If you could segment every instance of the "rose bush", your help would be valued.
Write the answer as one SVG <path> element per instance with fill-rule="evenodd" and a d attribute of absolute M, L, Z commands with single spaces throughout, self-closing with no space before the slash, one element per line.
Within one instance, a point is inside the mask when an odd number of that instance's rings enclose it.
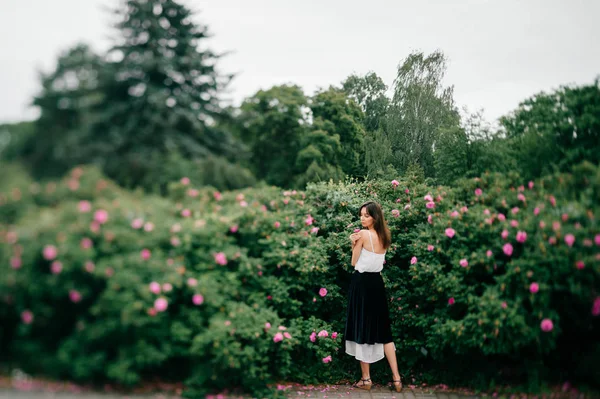
<path fill-rule="evenodd" d="M 89 381 L 134 384 L 152 377 L 186 381 L 189 396 L 236 385 L 260 394 L 266 384 L 280 381 L 331 382 L 357 378 L 358 363 L 344 353 L 343 334 L 347 290 L 351 276 L 349 236 L 359 225 L 358 208 L 367 199 L 381 202 L 393 236 L 384 270 L 399 364 L 407 382 L 442 382 L 488 387 L 509 382 L 529 382 L 533 390 L 541 383 L 568 380 L 592 384 L 600 378 L 592 360 L 599 358 L 600 232 L 599 225 L 600 169 L 584 163 L 571 174 L 551 176 L 535 182 L 524 182 L 516 175 L 487 175 L 459 182 L 453 187 L 436 187 L 409 180 L 310 184 L 305 192 L 285 191 L 268 186 L 222 193 L 210 188 L 197 188 L 187 177 L 171 184 L 166 198 L 125 191 L 101 176 L 94 168 L 75 168 L 64 180 L 43 185 L 20 178 L 1 185 L 0 214 L 9 216 L 0 224 L 0 293 L 0 348 L 7 362 L 55 377 Z M 373 366 L 374 379 L 390 379 L 385 361 Z"/>

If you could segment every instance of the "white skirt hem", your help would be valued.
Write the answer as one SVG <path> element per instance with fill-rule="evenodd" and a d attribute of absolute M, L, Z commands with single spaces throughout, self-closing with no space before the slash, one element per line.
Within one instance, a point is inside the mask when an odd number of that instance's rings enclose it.
<path fill-rule="evenodd" d="M 359 361 L 367 363 L 374 363 L 381 360 L 385 357 L 384 350 L 384 343 L 368 344 L 359 344 L 353 341 L 345 340 L 345 352 L 350 355 L 355 357 Z M 394 351 L 396 350 L 394 344 Z"/>

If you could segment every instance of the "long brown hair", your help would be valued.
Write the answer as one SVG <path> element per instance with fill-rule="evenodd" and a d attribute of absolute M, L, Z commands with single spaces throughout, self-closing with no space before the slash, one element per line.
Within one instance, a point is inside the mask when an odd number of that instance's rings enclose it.
<path fill-rule="evenodd" d="M 363 208 L 366 208 L 367 214 L 373 218 L 374 220 L 373 226 L 384 249 L 388 249 L 391 245 L 391 234 L 386 222 L 381 206 L 377 203 L 373 201 L 368 201 L 362 205 L 359 209 L 359 218 Z"/>

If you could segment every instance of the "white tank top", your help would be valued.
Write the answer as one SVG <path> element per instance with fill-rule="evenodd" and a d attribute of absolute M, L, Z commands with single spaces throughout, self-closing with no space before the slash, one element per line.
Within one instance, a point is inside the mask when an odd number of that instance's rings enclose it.
<path fill-rule="evenodd" d="M 379 272 L 383 269 L 383 265 L 385 260 L 385 252 L 382 254 L 375 253 L 374 250 L 371 233 L 372 232 L 368 231 L 371 245 L 372 251 L 367 250 L 363 245 L 363 247 L 360 254 L 355 266 L 355 270 L 359 271 L 360 273 L 367 272 Z"/>

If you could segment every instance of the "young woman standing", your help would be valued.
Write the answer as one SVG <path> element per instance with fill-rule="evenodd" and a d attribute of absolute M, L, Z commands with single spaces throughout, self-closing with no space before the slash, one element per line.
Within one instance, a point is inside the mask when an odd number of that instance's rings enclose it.
<path fill-rule="evenodd" d="M 361 222 L 364 229 L 350 236 L 352 243 L 352 264 L 355 268 L 349 290 L 347 315 L 344 335 L 346 352 L 360 361 L 362 379 L 353 385 L 359 389 L 371 390 L 372 382 L 370 378 L 370 364 L 379 361 L 385 356 L 388 360 L 391 369 L 393 387 L 398 393 L 403 388 L 398 370 L 395 348 L 392 338 L 390 325 L 388 303 L 381 273 L 384 263 L 386 251 L 391 244 L 391 236 L 380 205 L 371 201 L 362 205 L 359 210 Z"/>

